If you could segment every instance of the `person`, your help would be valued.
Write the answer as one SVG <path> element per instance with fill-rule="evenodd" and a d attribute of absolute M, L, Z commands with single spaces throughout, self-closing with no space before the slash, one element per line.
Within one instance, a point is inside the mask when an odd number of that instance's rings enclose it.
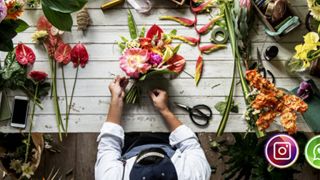
<path fill-rule="evenodd" d="M 157 137 L 150 132 L 151 136 L 143 136 L 139 138 L 132 144 L 123 151 L 122 151 L 125 146 L 124 131 L 121 125 L 121 117 L 124 105 L 125 89 L 129 81 L 126 78 L 117 76 L 114 81 L 110 83 L 109 88 L 111 95 L 111 100 L 109 110 L 106 121 L 101 128 L 101 132 L 97 139 L 99 143 L 98 146 L 97 158 L 95 166 L 95 179 L 98 180 L 141 180 L 195 180 L 205 180 L 210 179 L 211 171 L 210 166 L 194 132 L 180 121 L 168 108 L 168 96 L 165 91 L 158 89 L 154 90 L 149 94 L 154 106 L 161 114 L 171 133 L 167 139 L 167 143 L 161 137 Z"/>

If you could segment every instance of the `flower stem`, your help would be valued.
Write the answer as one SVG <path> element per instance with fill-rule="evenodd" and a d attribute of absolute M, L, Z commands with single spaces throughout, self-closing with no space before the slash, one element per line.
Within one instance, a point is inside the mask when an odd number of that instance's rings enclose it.
<path fill-rule="evenodd" d="M 54 61 L 50 56 L 49 58 L 50 68 L 52 71 L 52 91 L 53 97 L 54 109 L 56 113 L 56 120 L 58 131 L 60 141 L 62 141 L 61 126 L 62 120 L 60 110 L 57 94 L 56 79 L 56 66 L 53 61 Z"/>
<path fill-rule="evenodd" d="M 67 114 L 68 116 L 68 99 L 66 86 L 65 75 L 64 70 L 64 66 L 63 65 L 61 66 L 62 70 L 62 74 L 63 82 L 65 97 L 65 101 L 66 107 L 65 105 L 66 115 L 67 116 L 66 119 L 68 118 Z M 67 130 L 67 127 L 66 128 Z"/>
<path fill-rule="evenodd" d="M 39 84 L 37 81 L 36 88 L 33 101 L 34 102 L 33 104 L 31 118 L 29 129 L 28 137 L 26 147 L 25 159 L 25 163 L 26 163 L 28 159 L 29 151 L 30 146 L 31 136 L 33 125 L 34 115 L 35 113 L 36 99 L 38 95 L 38 92 Z"/>
<path fill-rule="evenodd" d="M 79 69 L 79 65 L 78 64 L 76 71 L 75 78 L 73 86 L 71 95 L 70 100 L 69 107 L 68 105 L 68 110 L 66 116 L 66 134 L 68 131 L 68 127 L 69 115 L 71 110 L 73 98 L 75 90 L 77 80 L 78 76 Z"/>

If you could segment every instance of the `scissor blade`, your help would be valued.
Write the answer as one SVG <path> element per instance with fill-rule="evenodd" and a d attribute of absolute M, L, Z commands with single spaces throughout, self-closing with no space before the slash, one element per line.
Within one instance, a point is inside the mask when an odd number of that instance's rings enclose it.
<path fill-rule="evenodd" d="M 183 109 L 188 110 L 190 108 L 188 106 L 175 102 L 174 103 L 175 105 Z"/>

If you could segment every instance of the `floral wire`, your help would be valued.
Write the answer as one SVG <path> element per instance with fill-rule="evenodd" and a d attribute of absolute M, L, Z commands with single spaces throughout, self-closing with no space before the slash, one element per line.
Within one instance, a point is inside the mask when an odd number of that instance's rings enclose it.
<path fill-rule="evenodd" d="M 31 136 L 33 125 L 35 110 L 36 103 L 34 103 L 33 104 L 31 118 L 30 126 L 29 129 L 28 138 L 26 146 L 25 160 L 25 164 L 26 163 L 28 159 L 29 151 L 30 146 Z M 34 95 L 34 99 L 33 97 L 34 102 L 36 102 L 36 99 L 38 95 L 39 83 L 38 81 L 36 84 L 35 94 Z"/>

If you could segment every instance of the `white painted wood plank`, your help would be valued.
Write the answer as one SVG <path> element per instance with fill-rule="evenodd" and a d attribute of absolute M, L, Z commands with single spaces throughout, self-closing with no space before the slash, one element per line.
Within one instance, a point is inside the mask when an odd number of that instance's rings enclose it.
<path fill-rule="evenodd" d="M 86 78 L 84 79 L 89 79 L 98 78 L 96 79 L 106 78 L 113 79 L 117 75 L 125 75 L 123 71 L 119 68 L 119 62 L 114 61 L 108 62 L 95 61 L 90 63 L 83 69 L 79 70 L 78 78 L 81 79 Z M 210 61 L 204 62 L 204 65 L 202 77 L 205 78 L 231 78 L 232 76 L 233 64 L 235 63 L 232 61 L 225 61 Z M 286 71 L 285 65 L 286 61 L 272 61 L 270 62 L 265 62 L 264 65 L 266 68 L 272 71 L 276 78 L 286 78 L 290 77 Z M 38 62 L 34 64 L 34 70 L 41 70 L 47 72 L 50 76 L 50 68 L 48 62 Z M 71 63 L 69 65 L 64 67 L 65 75 L 66 78 L 74 78 L 76 70 Z M 196 62 L 187 60 L 185 68 L 185 72 L 194 75 Z M 183 72 L 177 78 L 193 78 Z M 57 72 L 57 78 L 62 78 L 61 68 L 59 68 Z"/>
<path fill-rule="evenodd" d="M 127 116 L 123 117 L 123 126 L 126 132 L 169 132 L 162 120 L 162 117 L 158 115 L 136 115 L 134 116 Z M 71 115 L 69 121 L 69 133 L 76 132 L 99 132 L 100 129 L 106 118 L 106 115 Z M 55 117 L 51 115 L 36 115 L 35 118 L 33 130 L 35 132 L 43 132 L 50 133 L 57 132 L 55 121 Z M 177 118 L 181 120 L 184 124 L 190 127 L 193 131 L 198 132 L 216 132 L 221 118 L 216 116 L 212 119 L 208 127 L 204 128 L 198 127 L 193 124 L 190 120 L 188 115 L 177 115 Z M 241 115 L 230 115 L 230 118 L 225 128 L 225 132 L 244 132 L 247 128 L 247 124 L 243 119 Z M 9 132 L 21 132 L 18 129 L 10 127 L 7 122 L 1 122 L 0 131 L 4 133 Z M 298 119 L 297 126 L 299 130 L 304 131 L 310 132 L 310 130 L 305 123 Z M 283 131 L 280 126 L 275 123 L 267 130 L 269 131 L 278 130 Z"/>

